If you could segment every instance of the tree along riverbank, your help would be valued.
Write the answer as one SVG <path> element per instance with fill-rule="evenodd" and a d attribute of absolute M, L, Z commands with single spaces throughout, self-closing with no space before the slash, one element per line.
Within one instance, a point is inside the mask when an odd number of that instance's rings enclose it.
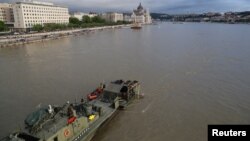
<path fill-rule="evenodd" d="M 83 16 L 81 21 L 78 18 L 72 17 L 69 18 L 69 23 L 67 24 L 50 23 L 46 23 L 42 25 L 40 24 L 33 25 L 32 30 L 32 31 L 41 32 L 48 32 L 52 31 L 65 30 L 75 28 L 86 28 L 97 27 L 108 26 L 112 26 L 126 24 L 131 24 L 131 22 L 123 21 L 119 21 L 113 22 L 111 21 L 107 21 L 101 18 L 100 16 L 96 16 L 91 18 L 87 16 Z"/>
<path fill-rule="evenodd" d="M 82 28 L 69 30 L 57 31 L 50 32 L 36 33 L 29 34 L 15 35 L 4 36 L 0 37 L 0 46 L 1 48 L 6 47 L 17 46 L 30 43 L 45 41 L 50 40 L 57 39 L 70 36 L 75 36 L 83 34 L 87 34 L 87 33 L 99 30 L 109 29 L 122 28 L 130 27 L 132 25 L 130 24 L 122 24 L 122 25 L 104 26 L 100 27 L 86 28 Z"/>

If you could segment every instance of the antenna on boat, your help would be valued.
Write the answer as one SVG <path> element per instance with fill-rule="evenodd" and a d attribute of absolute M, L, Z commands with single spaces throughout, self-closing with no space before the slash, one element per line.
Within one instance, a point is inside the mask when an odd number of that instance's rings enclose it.
<path fill-rule="evenodd" d="M 51 105 L 48 105 L 48 111 L 51 115 L 54 111 L 54 110 Z"/>
<path fill-rule="evenodd" d="M 77 102 L 77 95 L 75 95 L 75 105 Z"/>
<path fill-rule="evenodd" d="M 105 84 L 105 81 L 103 79 L 98 88 L 98 89 L 101 88 L 99 89 L 103 89 Z"/>

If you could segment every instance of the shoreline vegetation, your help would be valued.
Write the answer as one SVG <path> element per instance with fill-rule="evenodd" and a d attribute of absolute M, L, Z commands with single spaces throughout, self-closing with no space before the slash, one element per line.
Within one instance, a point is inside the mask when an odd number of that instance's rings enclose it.
<path fill-rule="evenodd" d="M 87 16 L 83 16 L 81 22 L 78 18 L 70 17 L 69 22 L 69 24 L 62 24 L 50 23 L 42 25 L 37 24 L 33 26 L 32 30 L 30 33 L 26 33 L 15 35 L 8 35 L 0 36 L 0 48 L 13 46 L 17 46 L 30 43 L 39 42 L 56 39 L 62 38 L 70 36 L 75 36 L 84 34 L 98 30 L 110 29 L 126 27 L 130 27 L 132 23 L 124 21 L 110 22 L 105 21 L 105 20 L 98 16 L 91 18 Z"/>
<path fill-rule="evenodd" d="M 0 21 L 0 32 L 4 32 L 10 30 L 8 28 L 3 21 Z"/>
<path fill-rule="evenodd" d="M 124 24 L 130 24 L 130 22 L 123 21 L 111 22 L 107 21 L 103 19 L 99 16 L 96 16 L 91 18 L 88 16 L 84 16 L 83 15 L 82 20 L 77 19 L 79 18 L 71 17 L 69 19 L 69 24 L 64 24 L 48 23 L 43 25 L 37 24 L 33 26 L 32 31 L 37 32 L 48 32 L 52 31 L 65 30 L 77 28 L 88 28 L 97 27 L 108 26 L 112 26 Z"/>

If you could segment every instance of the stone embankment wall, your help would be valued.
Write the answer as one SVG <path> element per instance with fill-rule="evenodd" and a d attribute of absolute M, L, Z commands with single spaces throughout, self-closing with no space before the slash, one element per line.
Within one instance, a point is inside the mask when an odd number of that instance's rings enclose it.
<path fill-rule="evenodd" d="M 60 31 L 50 32 L 38 33 L 30 34 L 16 35 L 0 36 L 0 47 L 18 46 L 24 44 L 38 42 L 55 39 L 57 39 L 69 36 L 74 36 L 83 34 L 94 31 L 98 30 L 109 29 L 126 27 L 130 27 L 132 25 L 118 25 L 114 26 L 110 26 L 98 27 L 91 28 L 77 29 Z"/>

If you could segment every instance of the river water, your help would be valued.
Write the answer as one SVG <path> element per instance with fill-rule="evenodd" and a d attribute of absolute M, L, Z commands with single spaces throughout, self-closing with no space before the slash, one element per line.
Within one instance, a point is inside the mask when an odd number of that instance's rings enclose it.
<path fill-rule="evenodd" d="M 31 44 L 19 47 L 4 48 L 0 49 L 0 132 L 1 137 L 14 130 L 18 129 L 26 115 L 41 105 L 54 104 L 62 104 L 67 101 L 73 101 L 78 100 L 96 87 L 102 81 L 106 82 L 117 79 L 135 79 L 140 81 L 145 98 L 134 103 L 125 111 L 121 112 L 98 133 L 93 141 L 153 141 L 169 140 L 174 141 L 207 141 L 207 124 L 250 124 L 250 25 L 213 24 L 199 23 L 187 23 L 181 24 L 161 23 L 157 25 L 144 26 L 142 30 L 120 29 L 112 29 L 94 32 L 79 36 Z"/>

